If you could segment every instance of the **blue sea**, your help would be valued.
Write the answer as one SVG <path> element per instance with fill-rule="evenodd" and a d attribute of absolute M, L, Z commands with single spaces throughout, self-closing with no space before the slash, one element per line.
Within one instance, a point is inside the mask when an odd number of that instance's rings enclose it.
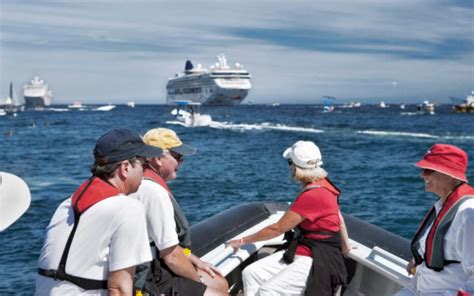
<path fill-rule="evenodd" d="M 466 150 L 472 163 L 474 156 L 474 114 L 458 114 L 451 112 L 451 106 L 438 106 L 435 115 L 417 115 L 415 105 L 408 105 L 404 111 L 397 106 L 383 109 L 367 105 L 360 108 L 336 108 L 334 112 L 324 113 L 321 105 L 243 105 L 235 107 L 207 107 L 201 111 L 211 115 L 214 121 L 212 127 L 187 128 L 176 124 L 170 114 L 172 107 L 156 105 L 137 105 L 136 109 L 121 105 L 109 112 L 87 111 L 67 111 L 66 106 L 56 106 L 41 112 L 27 111 L 12 117 L 0 117 L 0 135 L 1 151 L 0 170 L 18 175 L 26 181 L 32 193 L 32 203 L 27 213 L 8 229 L 0 234 L 0 294 L 33 294 L 38 256 L 42 245 L 45 228 L 57 206 L 72 193 L 81 182 L 89 176 L 89 168 L 93 161 L 92 151 L 97 138 L 110 129 L 126 127 L 135 129 L 143 134 L 149 129 L 157 127 L 173 128 L 184 142 L 197 148 L 197 154 L 186 158 L 178 172 L 178 177 L 170 185 L 191 223 L 196 223 L 232 206 L 251 201 L 292 201 L 301 187 L 290 178 L 287 163 L 280 154 L 297 140 L 313 140 L 321 149 L 324 165 L 331 179 L 342 191 L 340 202 L 343 211 L 407 238 L 412 236 L 421 218 L 437 197 L 424 191 L 424 184 L 414 164 L 433 143 L 447 143 L 457 145 Z M 474 165 L 471 164 L 468 177 L 474 181 Z"/>

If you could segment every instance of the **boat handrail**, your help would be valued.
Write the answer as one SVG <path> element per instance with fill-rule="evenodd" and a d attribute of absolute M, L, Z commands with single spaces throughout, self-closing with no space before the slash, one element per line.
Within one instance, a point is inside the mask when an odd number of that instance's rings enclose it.
<path fill-rule="evenodd" d="M 392 254 L 381 248 L 377 246 L 375 246 L 372 250 L 369 256 L 369 258 L 374 259 L 372 260 L 377 260 L 378 255 L 379 256 L 394 263 L 403 268 L 407 265 L 407 261 L 397 256 Z"/>
<path fill-rule="evenodd" d="M 408 263 L 405 259 L 399 257 L 377 246 L 369 248 L 351 239 L 350 240 L 351 245 L 355 247 L 349 254 L 349 257 L 362 265 L 379 273 L 402 286 L 408 286 L 411 276 L 408 276 L 405 268 Z"/>
<path fill-rule="evenodd" d="M 241 249 L 234 253 L 234 250 L 230 247 L 226 248 L 224 244 L 222 244 L 210 252 L 201 257 L 202 260 L 214 264 L 221 272 L 225 276 L 231 272 L 245 260 L 264 246 L 270 244 L 281 244 L 283 240 L 283 234 L 273 239 L 266 241 L 262 241 L 243 245 Z M 269 217 L 265 220 L 234 237 L 231 239 L 237 239 L 252 234 L 269 225 L 277 222 L 285 212 L 277 212 Z"/>

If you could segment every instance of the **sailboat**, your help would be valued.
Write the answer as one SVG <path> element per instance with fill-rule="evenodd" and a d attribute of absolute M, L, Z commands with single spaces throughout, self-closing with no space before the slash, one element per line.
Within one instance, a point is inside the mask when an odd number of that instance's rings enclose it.
<path fill-rule="evenodd" d="M 19 102 L 14 94 L 13 89 L 12 82 L 10 82 L 9 97 L 4 100 L 3 104 L 3 108 L 4 112 L 8 115 L 14 115 L 14 116 L 19 112 L 23 111 L 24 109 L 24 105 L 19 103 Z"/>

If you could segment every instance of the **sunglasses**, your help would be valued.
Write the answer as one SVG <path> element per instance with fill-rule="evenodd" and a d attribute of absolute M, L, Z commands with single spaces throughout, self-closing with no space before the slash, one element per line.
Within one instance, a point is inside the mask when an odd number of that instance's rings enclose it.
<path fill-rule="evenodd" d="M 170 151 L 170 155 L 178 162 L 180 162 L 184 161 L 184 159 L 183 155 L 172 151 Z"/>
<path fill-rule="evenodd" d="M 422 173 L 425 175 L 431 175 L 434 171 L 435 170 L 427 169 L 422 169 Z"/>

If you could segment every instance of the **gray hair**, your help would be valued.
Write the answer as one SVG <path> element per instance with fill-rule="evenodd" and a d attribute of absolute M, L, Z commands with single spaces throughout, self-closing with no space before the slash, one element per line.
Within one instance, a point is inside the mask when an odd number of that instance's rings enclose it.
<path fill-rule="evenodd" d="M 325 170 L 324 168 L 320 167 L 311 168 L 305 169 L 307 168 L 301 168 L 293 164 L 294 172 L 293 170 L 292 178 L 305 184 L 308 183 L 315 182 L 326 178 L 328 174 Z"/>

